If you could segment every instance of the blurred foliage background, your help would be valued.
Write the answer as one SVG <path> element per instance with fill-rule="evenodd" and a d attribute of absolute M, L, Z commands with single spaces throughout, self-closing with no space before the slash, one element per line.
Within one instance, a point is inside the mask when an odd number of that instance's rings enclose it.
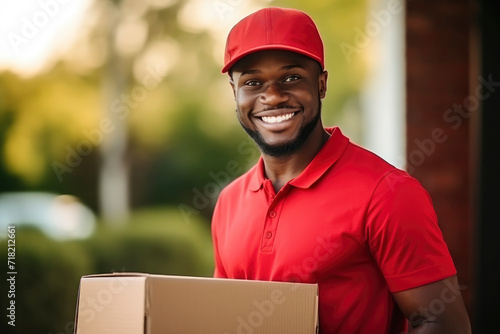
<path fill-rule="evenodd" d="M 221 73 L 225 36 L 238 20 L 257 9 L 267 6 L 293 7 L 308 12 L 316 21 L 324 41 L 329 79 L 328 95 L 322 108 L 325 126 L 340 125 L 354 140 L 361 130 L 356 120 L 359 115 L 359 96 L 366 69 L 365 53 L 355 54 L 348 60 L 339 47 L 340 43 L 353 41 L 356 27 L 364 26 L 368 5 L 366 0 L 273 1 L 265 0 L 90 0 L 73 39 L 51 57 L 41 69 L 30 74 L 7 68 L 0 72 L 0 193 L 41 192 L 72 195 L 94 212 L 97 218 L 97 227 L 91 236 L 81 240 L 53 240 L 28 223 L 20 226 L 16 232 L 17 297 L 17 327 L 11 328 L 2 320 L 0 327 L 6 333 L 71 333 L 79 279 L 84 274 L 115 271 L 133 271 L 169 274 L 210 276 L 213 271 L 210 236 L 210 218 L 218 193 L 223 186 L 242 173 L 258 159 L 259 152 L 240 127 L 234 114 L 234 103 L 227 76 Z M 23 53 L 28 53 L 38 37 L 14 40 L 11 33 L 10 40 Z M 53 0 L 53 17 L 63 16 L 71 3 Z M 8 248 L 4 232 L 0 239 L 0 249 Z M 5 278 L 1 285 L 2 296 L 7 289 Z M 6 250 L 0 256 L 2 263 L 7 263 Z M 32 12 L 45 10 L 35 6 Z"/>

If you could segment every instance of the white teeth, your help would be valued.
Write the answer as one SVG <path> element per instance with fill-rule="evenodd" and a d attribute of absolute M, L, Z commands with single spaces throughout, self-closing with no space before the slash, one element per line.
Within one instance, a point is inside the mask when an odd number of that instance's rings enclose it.
<path fill-rule="evenodd" d="M 290 113 L 288 114 L 277 116 L 266 116 L 262 117 L 262 120 L 267 123 L 280 123 L 289 119 L 292 117 L 293 117 L 294 113 Z"/>

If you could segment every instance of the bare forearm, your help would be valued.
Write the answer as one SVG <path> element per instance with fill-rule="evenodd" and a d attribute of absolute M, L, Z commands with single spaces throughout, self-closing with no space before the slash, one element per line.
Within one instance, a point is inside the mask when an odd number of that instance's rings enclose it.
<path fill-rule="evenodd" d="M 455 334 L 471 334 L 469 318 L 460 293 L 461 288 L 455 275 L 446 279 L 438 281 L 419 287 L 399 292 L 393 294 L 399 307 L 406 316 L 413 327 L 408 334 L 431 334 L 435 333 L 444 334 L 450 333 Z"/>

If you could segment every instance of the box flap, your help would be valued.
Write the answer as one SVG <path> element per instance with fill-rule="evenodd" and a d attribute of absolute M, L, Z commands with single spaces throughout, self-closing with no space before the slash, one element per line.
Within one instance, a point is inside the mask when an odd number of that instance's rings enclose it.
<path fill-rule="evenodd" d="M 76 319 L 77 317 L 75 332 L 77 334 L 94 334 L 98 333 L 115 334 L 121 334 L 125 333 L 134 334 L 143 334 L 144 330 L 145 298 L 145 285 L 147 275 L 113 276 L 115 275 L 91 275 L 82 277 L 80 282 L 79 295 Z"/>
<path fill-rule="evenodd" d="M 130 272 L 113 272 L 111 273 L 106 273 L 90 274 L 82 276 L 82 278 L 86 278 L 103 277 L 146 277 L 151 275 L 146 273 Z"/>

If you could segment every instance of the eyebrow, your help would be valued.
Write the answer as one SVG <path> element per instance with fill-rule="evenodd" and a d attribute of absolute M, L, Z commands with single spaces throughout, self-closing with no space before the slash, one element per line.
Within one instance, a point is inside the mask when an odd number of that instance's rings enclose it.
<path fill-rule="evenodd" d="M 246 75 L 256 74 L 263 73 L 259 70 L 251 69 L 250 70 L 246 70 L 241 73 L 240 77 Z"/>
<path fill-rule="evenodd" d="M 297 64 L 291 64 L 289 65 L 281 66 L 280 71 L 284 71 L 289 70 L 295 68 L 300 68 L 305 69 L 304 66 Z M 250 70 L 246 70 L 241 73 L 240 77 L 245 75 L 258 74 L 262 73 L 262 71 L 255 69 L 248 69 Z"/>

